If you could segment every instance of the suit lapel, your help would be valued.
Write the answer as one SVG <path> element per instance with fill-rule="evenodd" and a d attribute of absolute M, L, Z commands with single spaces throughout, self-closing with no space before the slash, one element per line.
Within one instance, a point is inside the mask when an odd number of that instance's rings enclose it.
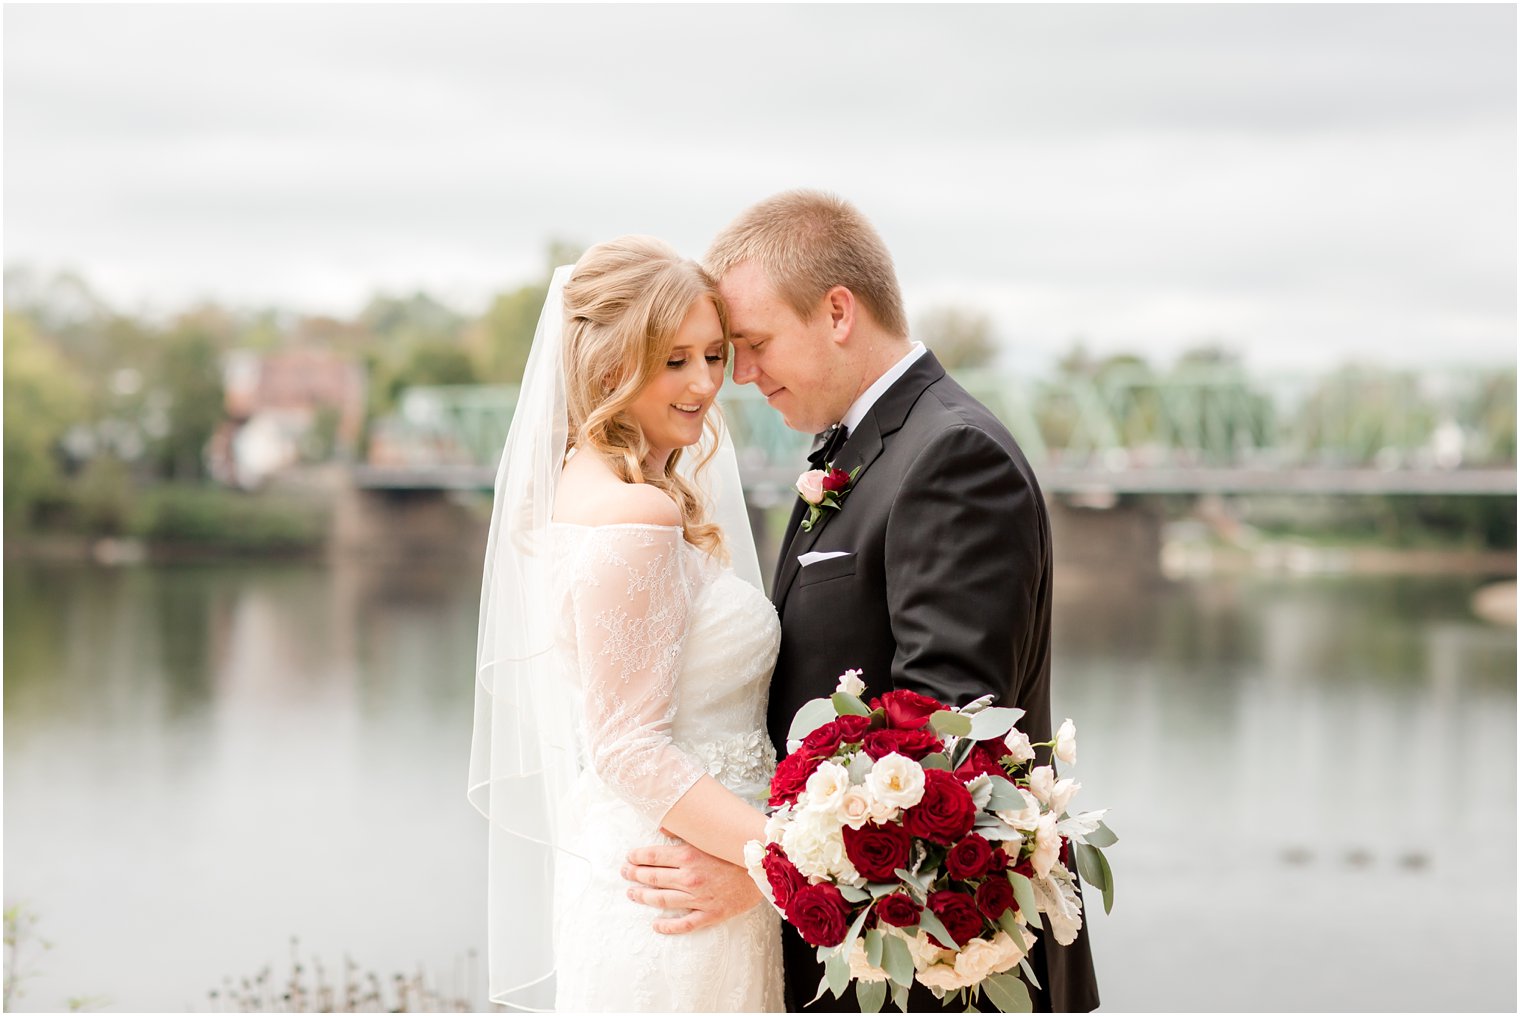
<path fill-rule="evenodd" d="M 849 472 L 860 467 L 853 484 L 858 485 L 866 472 L 881 454 L 886 440 L 902 426 L 909 412 L 927 387 L 944 376 L 944 370 L 932 353 L 926 351 L 880 398 L 848 438 L 834 463 L 839 468 Z M 799 496 L 794 506 L 789 541 L 778 564 L 772 598 L 778 612 L 782 611 L 800 568 L 798 557 L 810 551 L 833 516 L 849 511 L 851 494 L 847 494 L 838 510 L 825 510 L 810 532 L 801 532 L 800 523 L 805 514 L 805 504 Z"/>

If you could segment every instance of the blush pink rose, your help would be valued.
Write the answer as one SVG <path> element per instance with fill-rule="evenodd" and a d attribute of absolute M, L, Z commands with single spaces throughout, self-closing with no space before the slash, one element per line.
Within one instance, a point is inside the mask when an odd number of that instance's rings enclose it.
<path fill-rule="evenodd" d="M 824 483 L 826 475 L 824 471 L 815 469 L 805 472 L 799 476 L 795 487 L 803 500 L 812 505 L 820 504 L 823 500 L 825 491 Z"/>

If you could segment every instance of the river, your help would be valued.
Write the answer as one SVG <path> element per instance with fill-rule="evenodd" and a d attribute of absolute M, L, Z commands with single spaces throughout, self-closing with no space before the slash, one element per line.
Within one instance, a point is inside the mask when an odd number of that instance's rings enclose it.
<path fill-rule="evenodd" d="M 319 960 L 330 983 L 346 957 L 384 981 L 419 970 L 445 996 L 484 1004 L 483 974 L 468 954 L 484 949 L 484 822 L 465 801 L 478 576 L 448 568 L 389 571 L 297 564 L 100 568 L 8 562 L 4 577 L 4 889 L 6 905 L 24 904 L 38 922 L 21 944 L 18 1010 L 60 1010 L 74 997 L 105 1011 L 228 1008 L 227 988 L 271 965 L 276 979 L 290 975 L 291 936 L 297 936 L 308 984 Z M 1101 990 L 1108 1010 L 1513 1010 L 1516 1003 L 1516 631 L 1479 621 L 1468 606 L 1476 578 L 1202 578 L 1151 586 L 1057 581 L 1055 717 L 1077 720 L 1082 807 L 1110 807 L 1117 900 L 1110 916 L 1088 895 Z"/>

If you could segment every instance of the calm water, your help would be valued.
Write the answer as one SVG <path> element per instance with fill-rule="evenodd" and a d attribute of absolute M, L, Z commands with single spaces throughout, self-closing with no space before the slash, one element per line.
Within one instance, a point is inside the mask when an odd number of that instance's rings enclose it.
<path fill-rule="evenodd" d="M 331 971 L 347 957 L 384 978 L 423 966 L 431 982 L 482 1003 L 484 978 L 470 979 L 465 955 L 483 947 L 484 823 L 465 802 L 477 583 L 473 573 L 391 574 L 307 566 L 104 569 L 6 565 L 4 632 L 4 900 L 29 904 L 53 948 L 21 959 L 33 975 L 13 1009 L 57 1010 L 72 996 L 96 996 L 111 1010 L 206 1009 L 209 990 L 270 965 L 287 972 L 290 936 Z M 1066 588 L 1057 609 L 1057 714 L 1078 720 L 1083 806 L 1107 806 L 1122 842 L 1109 852 L 1119 885 L 1114 915 L 1091 917 L 1105 1007 L 1117 1010 L 1512 1009 L 1516 1006 L 1516 634 L 1480 623 L 1469 611 L 1470 579 L 1371 580 L 1208 580 L 1155 588 Z"/>

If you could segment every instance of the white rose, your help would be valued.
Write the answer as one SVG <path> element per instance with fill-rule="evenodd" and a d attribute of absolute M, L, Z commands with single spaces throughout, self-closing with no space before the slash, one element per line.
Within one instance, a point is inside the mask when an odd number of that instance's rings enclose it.
<path fill-rule="evenodd" d="M 743 853 L 746 869 L 758 886 L 767 900 L 775 907 L 775 899 L 767 876 L 764 871 L 762 863 L 765 853 L 765 846 L 759 840 L 751 840 L 744 844 Z"/>
<path fill-rule="evenodd" d="M 870 795 L 870 821 L 879 825 L 897 821 L 901 813 L 901 809 L 888 803 L 879 800 Z M 869 796 L 869 787 L 864 788 Z"/>
<path fill-rule="evenodd" d="M 1059 760 L 1068 764 L 1076 764 L 1076 729 L 1072 720 L 1068 718 L 1062 722 L 1055 736 L 1054 753 Z"/>
<path fill-rule="evenodd" d="M 884 804 L 899 808 L 911 808 L 920 802 L 924 793 L 925 779 L 923 770 L 919 763 L 898 753 L 892 752 L 876 761 L 866 780 L 866 785 L 875 799 Z"/>
<path fill-rule="evenodd" d="M 844 794 L 850 787 L 849 774 L 843 766 L 832 762 L 823 762 L 809 777 L 806 782 L 806 791 L 807 807 L 817 810 L 831 812 L 836 811 Z"/>
<path fill-rule="evenodd" d="M 946 963 L 938 963 L 917 971 L 916 976 L 919 981 L 931 989 L 937 989 L 942 993 L 966 987 L 975 982 L 965 978 L 958 972 L 956 967 Z"/>
<path fill-rule="evenodd" d="M 1025 951 L 1006 932 L 1000 931 L 992 940 L 976 939 L 964 946 L 956 956 L 954 966 L 958 975 L 969 982 L 978 983 L 995 974 L 1003 972 L 1016 966 Z"/>
<path fill-rule="evenodd" d="M 809 809 L 794 814 L 782 834 L 781 844 L 787 855 L 805 876 L 830 879 L 839 860 L 845 856 L 839 821 L 830 813 Z"/>
<path fill-rule="evenodd" d="M 848 669 L 840 677 L 836 691 L 858 697 L 865 691 L 865 683 L 861 677 L 864 671 L 857 669 Z"/>
<path fill-rule="evenodd" d="M 1023 731 L 1013 728 L 1009 732 L 1005 738 L 1005 744 L 1016 763 L 1023 763 L 1034 759 L 1036 754 L 1027 735 Z"/>
<path fill-rule="evenodd" d="M 1068 778 L 1056 780 L 1053 769 L 1048 766 L 1041 766 L 1033 770 L 1029 779 L 1029 789 L 1039 800 L 1058 816 L 1064 812 L 1071 799 L 1082 785 Z"/>
<path fill-rule="evenodd" d="M 849 959 L 851 976 L 854 980 L 866 982 L 888 981 L 889 976 L 885 970 L 871 965 L 867 960 L 865 944 L 863 938 L 858 937 L 855 941 Z"/>
<path fill-rule="evenodd" d="M 766 842 L 770 843 L 781 842 L 783 832 L 789 822 L 792 811 L 792 805 L 786 805 L 767 818 L 764 829 Z"/>
<path fill-rule="evenodd" d="M 1030 832 L 1035 829 L 1042 813 L 1041 803 L 1031 792 L 1022 788 L 1015 788 L 1021 796 L 1023 807 L 1017 810 L 1006 810 L 995 812 L 996 816 L 1011 827 L 1024 832 Z"/>
<path fill-rule="evenodd" d="M 1035 848 L 1030 859 L 1035 873 L 1042 877 L 1049 875 L 1052 867 L 1059 858 L 1061 846 L 1061 838 L 1056 828 L 1057 816 L 1052 812 L 1042 816 L 1035 831 Z"/>
<path fill-rule="evenodd" d="M 912 935 L 905 935 L 893 929 L 887 933 L 897 934 L 905 940 L 916 970 L 926 969 L 937 963 L 943 957 L 950 955 L 949 951 L 939 948 L 926 933 L 920 931 Z"/>
<path fill-rule="evenodd" d="M 873 802 L 871 797 L 864 787 L 852 786 L 844 792 L 836 809 L 837 814 L 843 823 L 853 829 L 859 829 L 872 820 Z"/>

